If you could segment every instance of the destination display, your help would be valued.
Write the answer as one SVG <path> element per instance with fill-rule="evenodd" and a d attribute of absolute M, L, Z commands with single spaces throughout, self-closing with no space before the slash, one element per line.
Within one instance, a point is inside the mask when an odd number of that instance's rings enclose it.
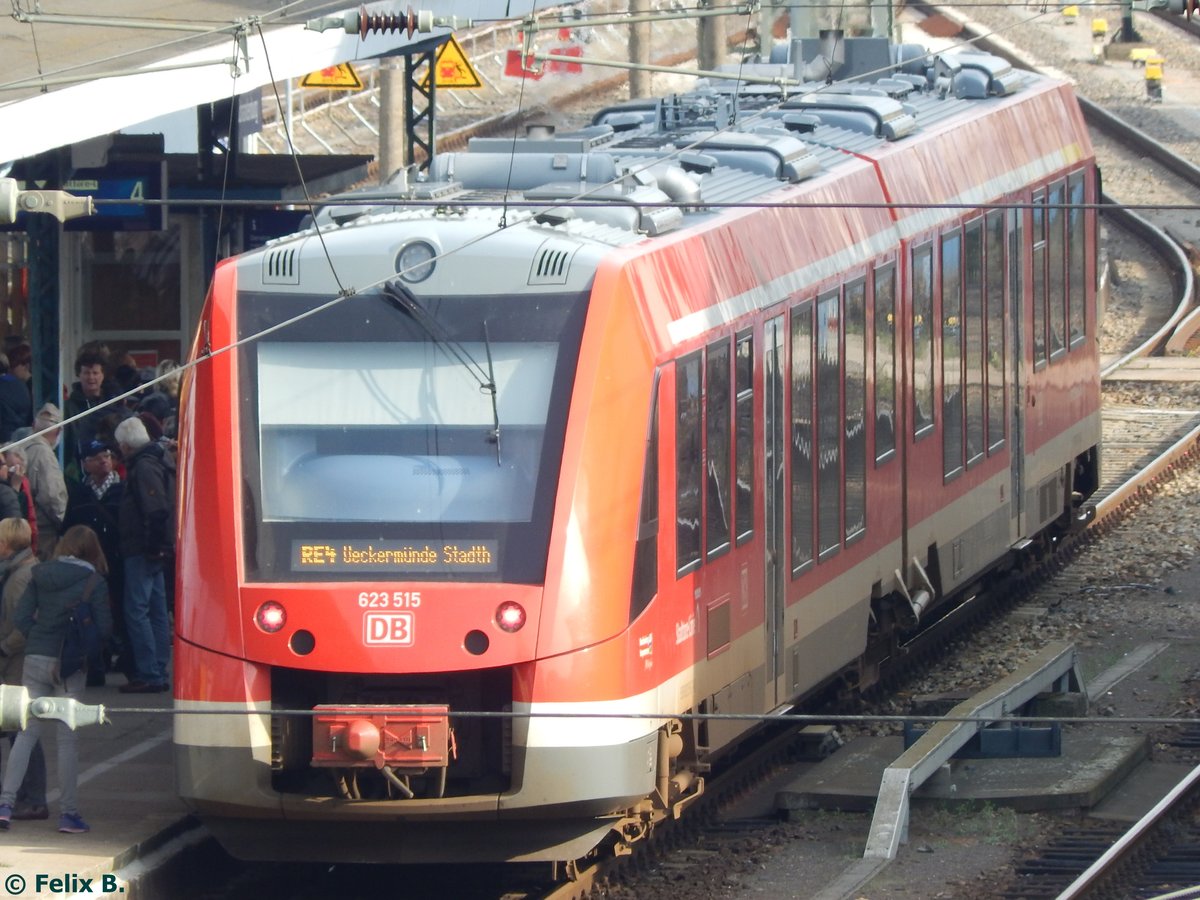
<path fill-rule="evenodd" d="M 415 573 L 472 572 L 494 572 L 498 566 L 498 541 L 481 540 L 464 543 L 437 541 L 341 541 L 330 543 L 295 539 L 292 543 L 291 571 Z"/>

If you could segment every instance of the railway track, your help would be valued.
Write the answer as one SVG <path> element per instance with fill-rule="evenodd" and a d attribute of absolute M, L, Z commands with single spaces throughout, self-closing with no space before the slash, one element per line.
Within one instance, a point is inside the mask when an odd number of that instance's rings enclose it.
<path fill-rule="evenodd" d="M 1184 32 L 1193 38 L 1200 39 L 1200 20 L 1194 12 L 1190 17 L 1182 14 L 1173 13 L 1165 9 L 1158 8 L 1148 11 L 1157 19 Z"/>

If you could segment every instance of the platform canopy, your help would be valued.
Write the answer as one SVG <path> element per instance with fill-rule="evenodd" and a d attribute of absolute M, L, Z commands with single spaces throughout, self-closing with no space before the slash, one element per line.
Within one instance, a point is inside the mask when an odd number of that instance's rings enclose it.
<path fill-rule="evenodd" d="M 13 13 L 0 20 L 0 59 L 5 60 L 0 79 L 0 164 L 110 133 L 156 117 L 208 103 L 345 62 L 387 55 L 432 35 L 394 30 L 362 39 L 343 30 L 306 30 L 307 20 L 360 9 L 341 0 L 243 0 L 239 3 L 202 0 L 12 0 Z M 523 15 L 533 6 L 550 5 L 536 0 L 400 0 L 366 4 L 367 13 L 405 15 L 410 4 L 437 15 L 484 21 Z M 234 32 L 238 23 L 245 26 L 240 44 Z M 177 24 L 194 30 L 171 30 Z"/>

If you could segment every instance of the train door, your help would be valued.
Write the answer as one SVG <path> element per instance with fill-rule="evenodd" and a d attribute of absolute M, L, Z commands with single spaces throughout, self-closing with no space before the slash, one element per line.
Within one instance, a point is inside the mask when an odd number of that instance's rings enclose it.
<path fill-rule="evenodd" d="M 1025 408 L 1023 354 L 1025 328 L 1023 315 L 1024 231 L 1024 210 L 1011 208 L 1006 211 L 1007 224 L 1009 305 L 1008 360 L 1011 374 L 1010 389 L 1010 424 L 1011 520 L 1017 536 L 1023 536 L 1026 532 L 1023 478 L 1025 459 Z"/>
<path fill-rule="evenodd" d="M 763 370 L 764 386 L 764 504 L 765 602 L 764 617 L 767 700 L 775 705 L 783 701 L 787 688 L 782 683 L 785 672 L 783 661 L 783 628 L 787 573 L 787 561 L 785 515 L 786 489 L 784 461 L 787 449 L 785 442 L 786 425 L 785 394 L 784 320 L 782 314 L 767 321 L 764 334 Z"/>

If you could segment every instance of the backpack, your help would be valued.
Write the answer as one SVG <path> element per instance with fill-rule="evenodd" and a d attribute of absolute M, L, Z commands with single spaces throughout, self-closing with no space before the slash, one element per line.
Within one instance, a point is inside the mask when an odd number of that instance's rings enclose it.
<path fill-rule="evenodd" d="M 102 652 L 103 643 L 99 626 L 95 618 L 91 597 L 98 575 L 93 571 L 86 582 L 80 600 L 68 608 L 68 618 L 60 658 L 60 677 L 64 679 L 83 669 L 89 659 L 98 658 Z"/>

